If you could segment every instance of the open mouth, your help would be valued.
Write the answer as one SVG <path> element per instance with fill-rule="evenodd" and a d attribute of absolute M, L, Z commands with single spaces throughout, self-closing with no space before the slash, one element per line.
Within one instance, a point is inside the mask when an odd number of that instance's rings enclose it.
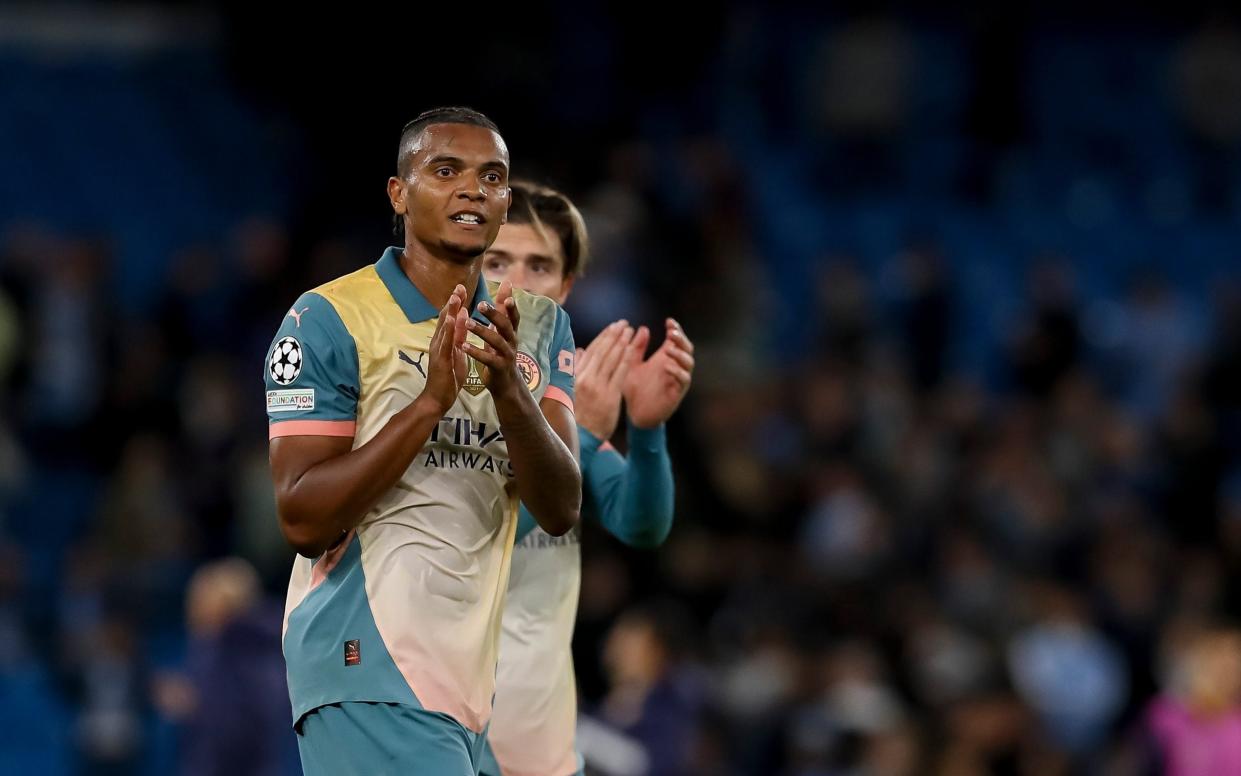
<path fill-rule="evenodd" d="M 456 223 L 466 225 L 482 225 L 487 220 L 477 213 L 465 212 L 450 215 L 450 220 Z"/>

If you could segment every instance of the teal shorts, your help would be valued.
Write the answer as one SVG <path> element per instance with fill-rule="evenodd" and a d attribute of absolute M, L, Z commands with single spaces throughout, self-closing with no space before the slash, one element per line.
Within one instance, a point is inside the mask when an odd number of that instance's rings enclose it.
<path fill-rule="evenodd" d="M 304 716 L 298 726 L 299 753 L 305 776 L 476 776 L 485 740 L 484 736 L 470 731 L 447 715 L 400 704 L 356 702 L 324 705 Z"/>
<path fill-rule="evenodd" d="M 484 737 L 482 753 L 478 761 L 480 764 L 479 776 L 502 776 L 502 772 L 489 744 Z M 579 762 L 579 769 L 573 774 L 554 774 L 551 776 L 584 776 L 584 771 L 581 762 L 582 758 L 579 752 L 578 758 Z"/>

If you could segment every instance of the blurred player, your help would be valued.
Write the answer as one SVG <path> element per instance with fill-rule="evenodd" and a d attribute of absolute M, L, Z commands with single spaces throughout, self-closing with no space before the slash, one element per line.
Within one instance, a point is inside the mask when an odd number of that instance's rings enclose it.
<path fill-rule="evenodd" d="M 645 326 L 635 330 L 622 320 L 609 325 L 579 356 L 576 367 L 576 413 L 579 426 L 583 480 L 605 528 L 628 545 L 651 548 L 664 542 L 673 518 L 673 483 L 663 424 L 675 411 L 689 387 L 693 365 L 693 346 L 674 319 L 667 319 L 664 343 L 649 359 L 642 360 L 651 335 Z M 504 618 L 495 707 L 481 773 L 487 776 L 566 776 L 580 772 L 582 764 L 575 747 L 576 691 L 570 647 L 580 588 L 580 549 L 577 530 L 560 538 L 550 536 L 522 509 Z M 563 194 L 541 187 L 514 182 L 509 219 L 484 257 L 483 270 L 489 280 L 511 282 L 514 286 L 564 302 L 587 258 L 587 236 L 581 215 Z M 618 424 L 622 395 L 627 406 L 629 454 L 628 461 L 607 443 Z"/>
<path fill-rule="evenodd" d="M 286 605 L 284 645 L 295 724 L 305 774 L 474 774 L 491 709 L 500 623 L 520 499 L 548 535 L 562 535 L 576 525 L 581 495 L 572 402 L 572 339 L 567 318 L 554 302 L 500 285 L 493 298 L 481 274 L 481 258 L 506 218 L 509 202 L 507 149 L 493 122 L 475 111 L 453 108 L 428 111 L 405 127 L 400 140 L 397 175 L 388 181 L 389 200 L 404 226 L 404 248 L 389 248 L 378 262 L 299 297 L 275 336 L 267 364 L 270 458 L 282 531 L 297 552 Z"/>

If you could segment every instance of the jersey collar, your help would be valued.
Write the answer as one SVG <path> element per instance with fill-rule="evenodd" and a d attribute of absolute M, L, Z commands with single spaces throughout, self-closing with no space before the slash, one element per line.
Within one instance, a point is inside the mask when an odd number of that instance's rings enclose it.
<path fill-rule="evenodd" d="M 399 261 L 402 251 L 401 247 L 388 247 L 375 266 L 377 273 L 394 299 L 405 314 L 410 323 L 416 323 L 437 317 L 440 311 L 430 303 L 402 270 Z M 470 308 L 470 316 L 486 326 L 491 322 L 477 310 L 477 305 L 483 301 L 492 302 L 486 280 L 480 276 Z"/>

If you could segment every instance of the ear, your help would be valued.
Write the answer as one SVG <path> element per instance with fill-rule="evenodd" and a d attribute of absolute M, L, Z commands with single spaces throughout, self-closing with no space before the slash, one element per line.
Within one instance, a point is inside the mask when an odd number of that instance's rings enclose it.
<path fill-rule="evenodd" d="M 387 191 L 393 211 L 398 215 L 405 215 L 408 211 L 405 196 L 405 185 L 402 179 L 395 177 L 390 177 L 387 186 Z"/>
<path fill-rule="evenodd" d="M 507 201 L 504 214 L 501 219 L 501 225 L 507 224 L 508 211 L 512 201 L 511 194 L 511 187 L 506 187 L 505 192 L 506 201 Z"/>
<path fill-rule="evenodd" d="M 557 301 L 562 306 L 567 299 L 577 277 L 573 274 L 565 274 L 563 277 L 562 282 Z"/>

